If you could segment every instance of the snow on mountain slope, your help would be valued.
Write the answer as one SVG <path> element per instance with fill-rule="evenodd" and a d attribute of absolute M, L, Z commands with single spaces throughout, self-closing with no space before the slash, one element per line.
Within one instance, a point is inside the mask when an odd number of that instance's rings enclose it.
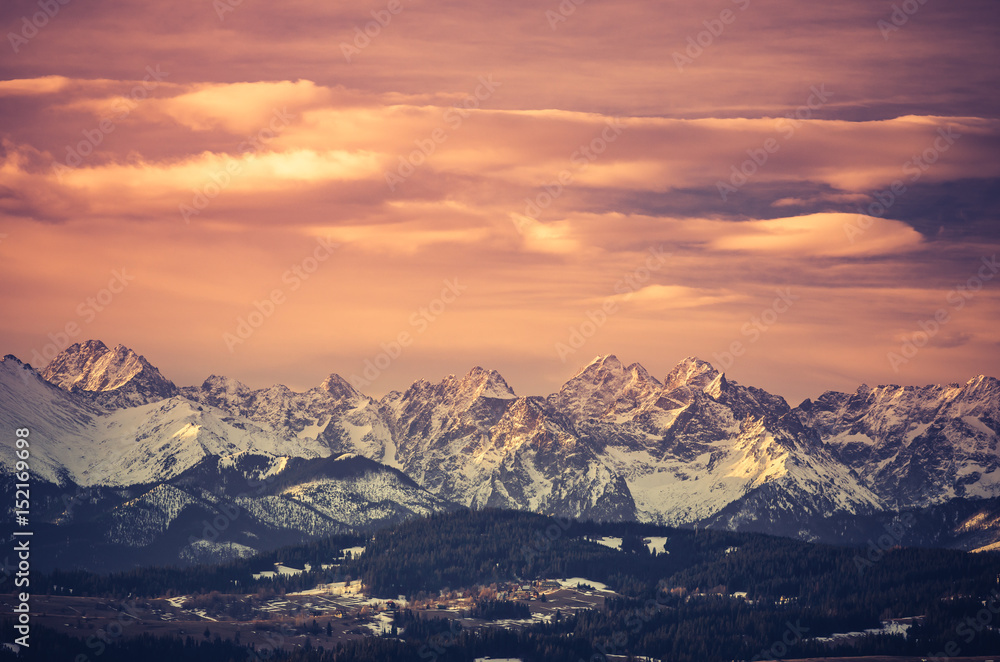
<path fill-rule="evenodd" d="M 41 373 L 46 380 L 66 390 L 78 389 L 89 394 L 98 402 L 107 407 L 125 407 L 154 402 L 177 394 L 176 386 L 160 374 L 159 370 L 151 365 L 142 357 L 122 345 L 110 349 L 99 340 L 91 340 L 72 345 L 55 357 Z"/>
<path fill-rule="evenodd" d="M 32 367 L 24 364 L 14 356 L 8 354 L 0 363 L 0 426 L 9 431 L 24 427 L 30 430 L 29 438 L 32 471 L 37 477 L 55 484 L 63 484 L 66 479 L 65 458 L 85 456 L 92 451 L 93 439 L 97 433 L 99 420 L 104 413 L 103 409 L 87 400 L 70 394 L 45 381 Z M 0 457 L 0 465 L 8 468 L 13 466 L 14 456 L 4 452 Z"/>
<path fill-rule="evenodd" d="M 811 441 L 796 420 L 786 418 L 790 410 L 784 400 L 758 389 L 746 388 L 728 380 L 708 363 L 691 357 L 680 362 L 660 384 L 632 365 L 626 371 L 615 357 L 599 357 L 549 401 L 584 403 L 575 409 L 575 432 L 597 449 L 600 462 L 623 478 L 636 504 L 638 519 L 675 524 L 701 520 L 711 516 L 763 485 L 798 495 L 815 492 L 823 496 L 808 508 L 817 513 L 841 510 L 864 513 L 881 506 L 878 498 L 858 482 L 857 478 Z M 768 518 L 767 511 L 743 515 Z"/>
<path fill-rule="evenodd" d="M 555 411 L 542 398 L 519 398 L 510 405 L 490 431 L 489 440 L 478 457 L 479 478 L 469 503 L 475 507 L 491 506 L 522 509 L 557 515 L 610 520 L 634 518 L 635 504 L 624 481 L 600 460 L 593 448 L 583 442 L 573 433 L 570 421 Z"/>
<path fill-rule="evenodd" d="M 381 400 L 382 410 L 389 422 L 397 462 L 402 469 L 419 484 L 444 498 L 466 502 L 468 491 L 482 479 L 481 464 L 496 461 L 483 455 L 489 445 L 489 430 L 501 417 L 516 396 L 497 373 L 476 368 L 460 379 L 452 375 L 435 385 L 423 380 L 416 382 L 404 393 L 391 393 Z"/>
<path fill-rule="evenodd" d="M 403 393 L 392 393 L 382 400 L 383 411 L 390 421 L 400 467 L 423 487 L 448 500 L 475 507 L 517 508 L 557 514 L 618 519 L 630 517 L 635 508 L 621 480 L 597 461 L 595 454 L 568 430 L 568 422 L 541 398 L 518 398 L 498 373 L 477 367 L 461 378 L 450 376 L 435 385 L 421 379 Z"/>
<path fill-rule="evenodd" d="M 105 538 L 108 542 L 126 545 L 132 547 L 142 547 L 152 544 L 188 506 L 198 503 L 197 499 L 168 484 L 159 484 L 144 494 L 113 509 L 110 514 L 110 524 L 105 533 Z"/>
<path fill-rule="evenodd" d="M 279 496 L 303 504 L 332 520 L 351 527 L 363 527 L 397 521 L 405 517 L 431 514 L 447 508 L 449 504 L 418 488 L 416 484 L 397 473 L 381 469 L 372 462 L 370 467 L 364 467 L 355 475 L 337 480 L 331 480 L 320 477 L 293 485 L 282 489 Z M 348 454 L 337 458 L 337 462 L 354 462 L 365 459 Z"/>
<path fill-rule="evenodd" d="M 315 440 L 287 439 L 245 419 L 235 418 L 216 408 L 203 406 L 179 396 L 135 407 L 104 410 L 82 395 L 61 390 L 43 380 L 39 374 L 13 357 L 6 357 L 0 364 L 0 421 L 10 429 L 24 426 L 31 430 L 32 469 L 39 478 L 57 484 L 71 481 L 79 485 L 127 485 L 167 481 L 210 455 L 225 456 L 248 452 L 264 455 L 298 455 L 304 457 L 319 457 L 330 454 L 328 448 Z"/>
<path fill-rule="evenodd" d="M 827 392 L 815 401 L 806 400 L 795 411 L 803 425 L 816 431 L 823 442 L 840 461 L 856 470 L 863 480 L 892 507 L 928 506 L 958 497 L 986 498 L 1000 496 L 1000 449 L 997 442 L 1000 429 L 1000 381 L 980 375 L 961 385 L 915 387 L 881 386 L 874 389 L 862 385 L 854 394 Z"/>
<path fill-rule="evenodd" d="M 321 457 L 329 455 L 329 449 L 315 440 L 282 437 L 271 430 L 247 420 L 230 416 L 222 410 L 198 404 L 181 397 L 174 397 L 157 403 L 116 411 L 98 420 L 94 451 L 97 462 L 87 463 L 84 458 L 68 463 L 75 481 L 81 484 L 129 485 L 169 480 L 210 456 L 224 457 L 246 453 L 275 457 L 287 455 L 302 457 Z"/>
<path fill-rule="evenodd" d="M 199 388 L 189 387 L 182 389 L 182 394 L 191 400 L 220 408 L 233 416 L 241 417 L 270 428 L 282 437 L 302 442 L 315 441 L 327 447 L 332 453 L 355 452 L 391 465 L 395 463 L 394 453 L 389 452 L 391 435 L 375 401 L 356 391 L 346 380 L 332 373 L 320 386 L 301 393 L 295 392 L 282 385 L 277 385 L 264 389 L 252 390 L 238 381 L 213 375 L 208 378 Z"/>
<path fill-rule="evenodd" d="M 518 397 L 497 372 L 479 367 L 436 383 L 421 380 L 376 402 L 333 373 L 319 386 L 300 393 L 279 385 L 256 390 L 227 377 L 211 376 L 200 385 L 177 389 L 143 358 L 121 345 L 111 350 L 97 340 L 70 347 L 43 371 L 49 382 L 11 356 L 0 363 L 0 418 L 6 425 L 32 427 L 34 470 L 44 481 L 126 489 L 132 501 L 117 505 L 116 517 L 136 517 L 135 539 L 145 541 L 162 535 L 178 518 L 152 489 L 167 482 L 194 499 L 185 508 L 212 508 L 225 483 L 277 480 L 285 491 L 231 495 L 261 527 L 288 527 L 312 535 L 462 504 L 474 507 L 494 506 L 597 519 L 636 519 L 676 524 L 700 522 L 732 528 L 754 528 L 810 537 L 823 516 L 864 516 L 891 508 L 942 503 L 950 499 L 1000 496 L 997 432 L 1000 428 L 1000 386 L 995 378 L 977 377 L 964 385 L 862 388 L 853 394 L 829 393 L 792 409 L 781 397 L 733 382 L 708 363 L 689 356 L 658 381 L 639 364 L 625 365 L 613 355 L 597 357 L 548 397 Z M 344 454 L 383 465 L 349 476 L 332 469 Z M 309 463 L 316 475 L 301 475 L 302 462 Z M 116 542 L 132 535 L 123 527 Z"/>
<path fill-rule="evenodd" d="M 787 494 L 821 493 L 810 505 L 810 512 L 838 511 L 865 512 L 881 507 L 880 500 L 802 431 L 798 420 L 786 418 L 790 410 L 783 399 L 729 382 L 706 362 L 688 358 L 680 363 L 661 384 L 637 364 L 625 367 L 615 356 L 598 357 L 549 398 L 520 398 L 500 401 L 475 397 L 482 374 L 475 371 L 461 380 L 451 377 L 438 384 L 419 382 L 402 394 L 394 394 L 382 402 L 394 420 L 394 432 L 404 470 L 422 485 L 445 498 L 476 507 L 497 506 L 584 517 L 631 518 L 678 524 L 708 518 L 766 483 Z"/>
<path fill-rule="evenodd" d="M 620 423 L 630 419 L 630 415 L 647 403 L 662 389 L 662 385 L 638 363 L 625 367 L 614 354 L 596 358 L 576 375 L 565 383 L 559 392 L 548 397 L 549 404 L 559 410 L 568 412 L 576 418 L 599 418 L 614 413 L 616 423 Z"/>

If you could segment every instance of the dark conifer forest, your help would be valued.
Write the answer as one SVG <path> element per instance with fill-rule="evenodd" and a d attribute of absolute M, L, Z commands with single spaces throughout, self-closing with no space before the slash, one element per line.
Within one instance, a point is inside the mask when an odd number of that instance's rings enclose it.
<path fill-rule="evenodd" d="M 147 568 L 106 575 L 55 571 L 37 580 L 49 593 L 117 597 L 269 591 L 279 595 L 347 579 L 360 579 L 371 596 L 433 597 L 447 591 L 573 577 L 606 584 L 610 590 L 596 607 L 532 621 L 532 604 L 519 599 L 477 598 L 464 616 L 490 622 L 512 618 L 519 626 L 462 628 L 447 618 L 402 608 L 394 612 L 391 630 L 356 641 L 331 641 L 319 623 L 310 631 L 309 647 L 266 651 L 270 659 L 299 661 L 368 660 L 467 660 L 485 656 L 573 662 L 609 655 L 640 655 L 679 662 L 874 655 L 933 655 L 946 650 L 960 650 L 962 655 L 988 655 L 1000 649 L 1000 556 L 931 549 L 849 548 L 814 544 L 757 534 L 681 529 L 631 523 L 593 523 L 501 510 L 462 511 L 409 521 L 365 537 L 340 536 L 221 565 L 190 568 Z M 203 636 L 159 639 L 145 634 L 117 640 L 105 648 L 101 660 L 253 660 L 258 653 L 233 641 Z M 61 634 L 36 632 L 35 645 L 19 655 L 0 651 L 0 660 L 73 660 L 83 651 L 80 640 Z M 252 575 L 277 563 L 313 570 L 296 575 L 254 580 Z M 908 636 L 880 629 L 890 619 L 907 619 Z M 364 554 L 341 559 L 340 549 L 364 545 Z M 878 630 L 849 639 L 824 639 L 835 633 L 859 632 Z M 618 550 L 594 541 L 606 536 L 622 540 Z M 666 538 L 663 548 L 650 550 L 644 541 L 654 537 Z M 12 621 L 3 625 L 9 641 Z"/>

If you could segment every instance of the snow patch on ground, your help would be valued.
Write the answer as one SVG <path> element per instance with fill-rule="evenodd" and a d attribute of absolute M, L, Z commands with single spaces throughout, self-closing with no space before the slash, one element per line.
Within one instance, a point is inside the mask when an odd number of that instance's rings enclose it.
<path fill-rule="evenodd" d="M 835 633 L 828 637 L 818 637 L 811 639 L 818 642 L 829 643 L 839 640 L 859 637 L 870 634 L 902 635 L 906 637 L 911 624 L 894 621 L 882 621 L 882 628 L 873 628 L 867 629 L 862 632 Z"/>
<path fill-rule="evenodd" d="M 573 578 L 559 579 L 554 580 L 562 587 L 576 589 L 579 584 L 592 586 L 597 591 L 613 593 L 604 583 L 579 577 L 571 577 Z"/>
<path fill-rule="evenodd" d="M 593 541 L 604 546 L 617 550 L 621 549 L 622 542 L 622 538 L 614 537 L 603 537 L 598 539 L 594 539 Z"/>
<path fill-rule="evenodd" d="M 278 575 L 287 576 L 293 576 L 311 571 L 312 566 L 306 563 L 304 569 L 298 569 L 276 563 L 274 571 L 266 571 L 252 574 L 255 580 L 263 578 L 273 578 Z"/>
<path fill-rule="evenodd" d="M 668 539 L 667 537 L 649 537 L 644 540 L 645 543 L 650 552 L 663 553 L 669 553 L 669 551 L 665 551 L 665 545 Z"/>

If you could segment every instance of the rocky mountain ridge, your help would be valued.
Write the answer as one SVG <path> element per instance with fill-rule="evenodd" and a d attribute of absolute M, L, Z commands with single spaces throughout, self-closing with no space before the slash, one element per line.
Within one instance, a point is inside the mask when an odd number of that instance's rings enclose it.
<path fill-rule="evenodd" d="M 981 375 L 963 385 L 860 388 L 853 394 L 830 392 L 792 408 L 781 397 L 734 382 L 705 362 L 689 356 L 659 381 L 638 364 L 625 365 L 613 355 L 598 357 L 547 397 L 518 397 L 499 373 L 481 368 L 434 383 L 423 380 L 376 401 L 334 374 L 317 387 L 299 394 L 281 385 L 254 390 L 232 379 L 212 375 L 199 386 L 178 388 L 138 354 L 92 341 L 69 347 L 40 373 L 9 355 L 0 365 L 0 396 L 4 425 L 27 425 L 44 440 L 33 452 L 36 477 L 58 487 L 157 489 L 201 466 L 216 467 L 203 475 L 207 493 L 190 497 L 204 500 L 223 468 L 243 467 L 244 478 L 279 477 L 297 462 L 316 463 L 346 455 L 369 459 L 376 468 L 365 480 L 385 486 L 389 476 L 405 477 L 381 498 L 377 488 L 356 487 L 353 499 L 405 503 L 396 515 L 457 506 L 499 507 L 602 520 L 635 519 L 673 525 L 699 524 L 816 539 L 823 522 L 838 517 L 870 517 L 900 509 L 933 507 L 955 499 L 1000 498 L 1000 382 Z M 272 526 L 301 506 L 334 518 L 327 496 L 338 478 L 302 479 L 280 495 L 269 495 Z M 346 527 L 364 523 L 364 515 L 338 520 Z M 258 521 L 267 510 L 256 503 Z M 317 527 L 291 524 L 306 532 Z"/>

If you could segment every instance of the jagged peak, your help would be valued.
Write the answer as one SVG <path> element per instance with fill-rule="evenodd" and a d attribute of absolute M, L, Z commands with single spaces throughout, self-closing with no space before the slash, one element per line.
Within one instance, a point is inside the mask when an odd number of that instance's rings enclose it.
<path fill-rule="evenodd" d="M 666 390 L 672 390 L 683 387 L 703 389 L 711 384 L 722 374 L 709 363 L 696 357 L 686 357 L 675 366 L 668 374 L 663 383 Z"/>
<path fill-rule="evenodd" d="M 716 373 L 716 377 L 703 388 L 703 391 L 714 398 L 719 398 L 723 392 L 727 390 L 729 381 L 726 378 L 724 373 Z"/>
<path fill-rule="evenodd" d="M 46 380 L 64 389 L 77 387 L 87 391 L 98 392 L 112 391 L 122 387 L 138 375 L 145 373 L 147 379 L 166 391 L 173 391 L 176 387 L 162 376 L 157 368 L 153 366 L 142 356 L 122 344 L 118 344 L 111 350 L 101 340 L 92 339 L 71 345 L 54 357 L 41 373 Z"/>
<path fill-rule="evenodd" d="M 458 401 L 470 402 L 481 397 L 504 399 L 514 399 L 518 397 L 501 375 L 495 370 L 474 366 L 469 372 L 460 377 L 450 374 L 437 383 L 433 383 L 423 378 L 419 379 L 411 384 L 402 395 L 402 399 L 407 400 L 426 397 L 427 392 L 436 392 L 453 402 Z M 384 396 L 382 402 L 387 401 Z"/>
<path fill-rule="evenodd" d="M 648 397 L 660 391 L 661 385 L 640 363 L 633 363 L 626 367 L 614 354 L 597 357 L 564 384 L 558 392 L 549 396 L 547 400 L 559 407 L 564 407 L 591 417 L 608 415 L 622 408 L 631 410 Z"/>
<path fill-rule="evenodd" d="M 625 368 L 615 354 L 608 354 L 606 355 L 598 355 L 585 366 L 575 374 L 571 380 L 586 374 L 592 374 L 601 371 L 619 372 Z"/>
<path fill-rule="evenodd" d="M 246 384 L 234 378 L 213 374 L 204 380 L 201 388 L 204 390 L 223 390 L 230 393 L 247 392 L 251 390 Z"/>
<path fill-rule="evenodd" d="M 350 383 L 338 374 L 332 373 L 321 383 L 320 387 L 331 395 L 338 398 L 355 398 L 361 395 Z"/>
<path fill-rule="evenodd" d="M 21 378 L 26 378 L 26 373 L 31 373 L 37 376 L 42 382 L 47 383 L 40 375 L 36 369 L 31 364 L 21 361 L 16 355 L 9 354 L 0 359 L 0 366 L 7 372 L 20 374 Z"/>
<path fill-rule="evenodd" d="M 489 397 L 506 399 L 517 398 L 516 394 L 497 370 L 485 369 L 480 366 L 474 366 L 459 382 L 464 390 L 473 390 L 476 397 Z"/>
<path fill-rule="evenodd" d="M 652 379 L 656 381 L 646 369 L 644 366 L 637 362 L 634 362 L 625 368 L 626 372 L 633 375 L 644 378 Z"/>
<path fill-rule="evenodd" d="M 965 386 L 978 386 L 984 383 L 995 384 L 999 381 L 995 378 L 982 374 L 980 374 L 970 379 L 966 382 Z"/>
<path fill-rule="evenodd" d="M 63 351 L 78 353 L 100 353 L 102 354 L 110 350 L 108 348 L 100 339 L 90 339 L 79 343 L 74 344 Z M 116 345 L 116 349 L 123 348 L 125 347 L 121 344 Z"/>

